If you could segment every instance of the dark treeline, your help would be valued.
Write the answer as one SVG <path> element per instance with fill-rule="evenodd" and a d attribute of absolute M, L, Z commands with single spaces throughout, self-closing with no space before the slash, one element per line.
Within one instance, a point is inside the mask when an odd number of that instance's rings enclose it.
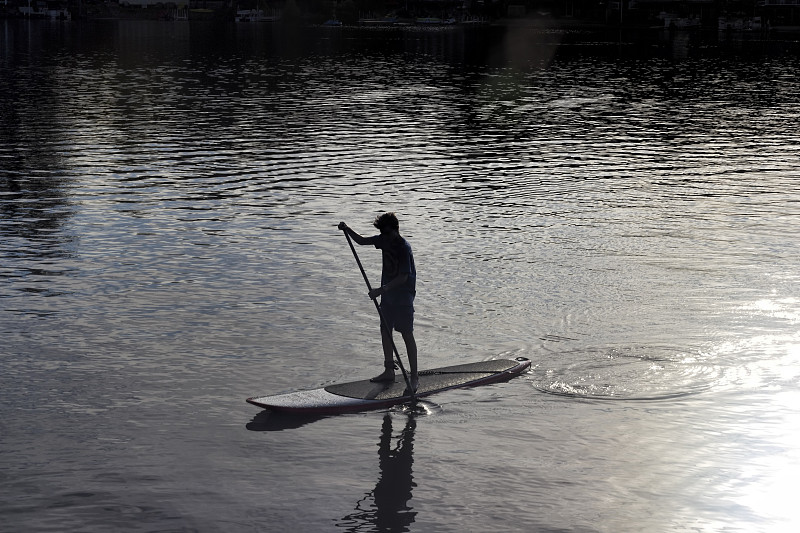
<path fill-rule="evenodd" d="M 560 25 L 591 25 L 666 28 L 699 28 L 732 31 L 758 32 L 800 30 L 800 0 L 177 0 L 171 1 L 137 0 L 9 0 L 0 7 L 0 15 L 7 18 L 115 19 L 134 18 L 171 20 L 182 19 L 192 20 L 205 19 L 322 24 L 379 24 L 383 25 L 422 24 L 434 25 L 467 24 L 475 25 L 517 20 L 534 19 Z"/>

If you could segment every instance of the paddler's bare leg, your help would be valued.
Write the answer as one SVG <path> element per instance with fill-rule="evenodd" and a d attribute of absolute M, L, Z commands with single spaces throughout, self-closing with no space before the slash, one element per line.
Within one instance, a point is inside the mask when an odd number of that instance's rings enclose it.
<path fill-rule="evenodd" d="M 416 392 L 418 387 L 418 378 L 417 355 L 417 347 L 413 331 L 412 331 L 402 333 L 403 339 L 405 343 L 410 369 L 409 381 L 413 390 L 411 392 Z"/>
<path fill-rule="evenodd" d="M 394 381 L 394 364 L 392 343 L 391 336 L 391 332 L 381 325 L 381 336 L 384 355 L 384 365 L 385 369 L 383 373 L 371 379 L 372 382 Z"/>

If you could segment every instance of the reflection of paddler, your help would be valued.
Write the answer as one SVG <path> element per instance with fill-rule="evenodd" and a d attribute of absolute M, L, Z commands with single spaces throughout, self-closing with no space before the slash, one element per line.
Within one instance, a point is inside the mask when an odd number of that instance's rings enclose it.
<path fill-rule="evenodd" d="M 412 490 L 414 486 L 412 471 L 414 431 L 416 426 L 414 415 L 409 415 L 405 427 L 400 435 L 396 448 L 392 450 L 392 422 L 391 417 L 388 413 L 384 418 L 379 449 L 379 455 L 380 477 L 374 490 L 374 498 L 377 510 L 377 514 L 375 523 L 379 531 L 405 531 L 414 520 L 415 515 L 408 503 L 412 496 Z"/>
<path fill-rule="evenodd" d="M 412 475 L 414 434 L 416 423 L 413 412 L 409 414 L 405 427 L 397 438 L 397 444 L 393 448 L 392 416 L 387 413 L 384 417 L 379 445 L 379 478 L 374 489 L 358 502 L 355 511 L 342 519 L 338 525 L 351 532 L 364 531 L 365 526 L 372 525 L 367 530 L 384 531 L 409 531 L 410 525 L 414 522 L 416 513 L 408 504 L 412 497 L 412 491 L 415 486 Z M 371 498 L 375 505 L 365 508 L 365 502 Z"/>

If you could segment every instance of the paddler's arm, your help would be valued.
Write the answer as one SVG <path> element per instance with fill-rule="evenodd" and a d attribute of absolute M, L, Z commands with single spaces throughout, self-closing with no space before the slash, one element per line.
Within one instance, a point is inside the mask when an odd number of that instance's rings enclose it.
<path fill-rule="evenodd" d="M 360 235 L 353 230 L 344 222 L 339 222 L 338 229 L 346 232 L 357 244 L 362 245 L 371 244 L 372 242 L 371 238 L 364 237 Z"/>
<path fill-rule="evenodd" d="M 369 293 L 370 298 L 375 299 L 380 296 L 401 285 L 407 281 L 409 274 L 407 273 L 401 273 L 385 285 L 371 290 Z"/>

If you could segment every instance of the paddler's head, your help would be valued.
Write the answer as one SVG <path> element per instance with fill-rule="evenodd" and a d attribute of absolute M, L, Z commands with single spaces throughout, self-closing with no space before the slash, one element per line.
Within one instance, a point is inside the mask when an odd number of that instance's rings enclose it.
<path fill-rule="evenodd" d="M 394 234 L 399 234 L 399 222 L 396 216 L 393 212 L 388 212 L 376 217 L 373 224 L 381 233 L 383 235 L 390 236 Z"/>

